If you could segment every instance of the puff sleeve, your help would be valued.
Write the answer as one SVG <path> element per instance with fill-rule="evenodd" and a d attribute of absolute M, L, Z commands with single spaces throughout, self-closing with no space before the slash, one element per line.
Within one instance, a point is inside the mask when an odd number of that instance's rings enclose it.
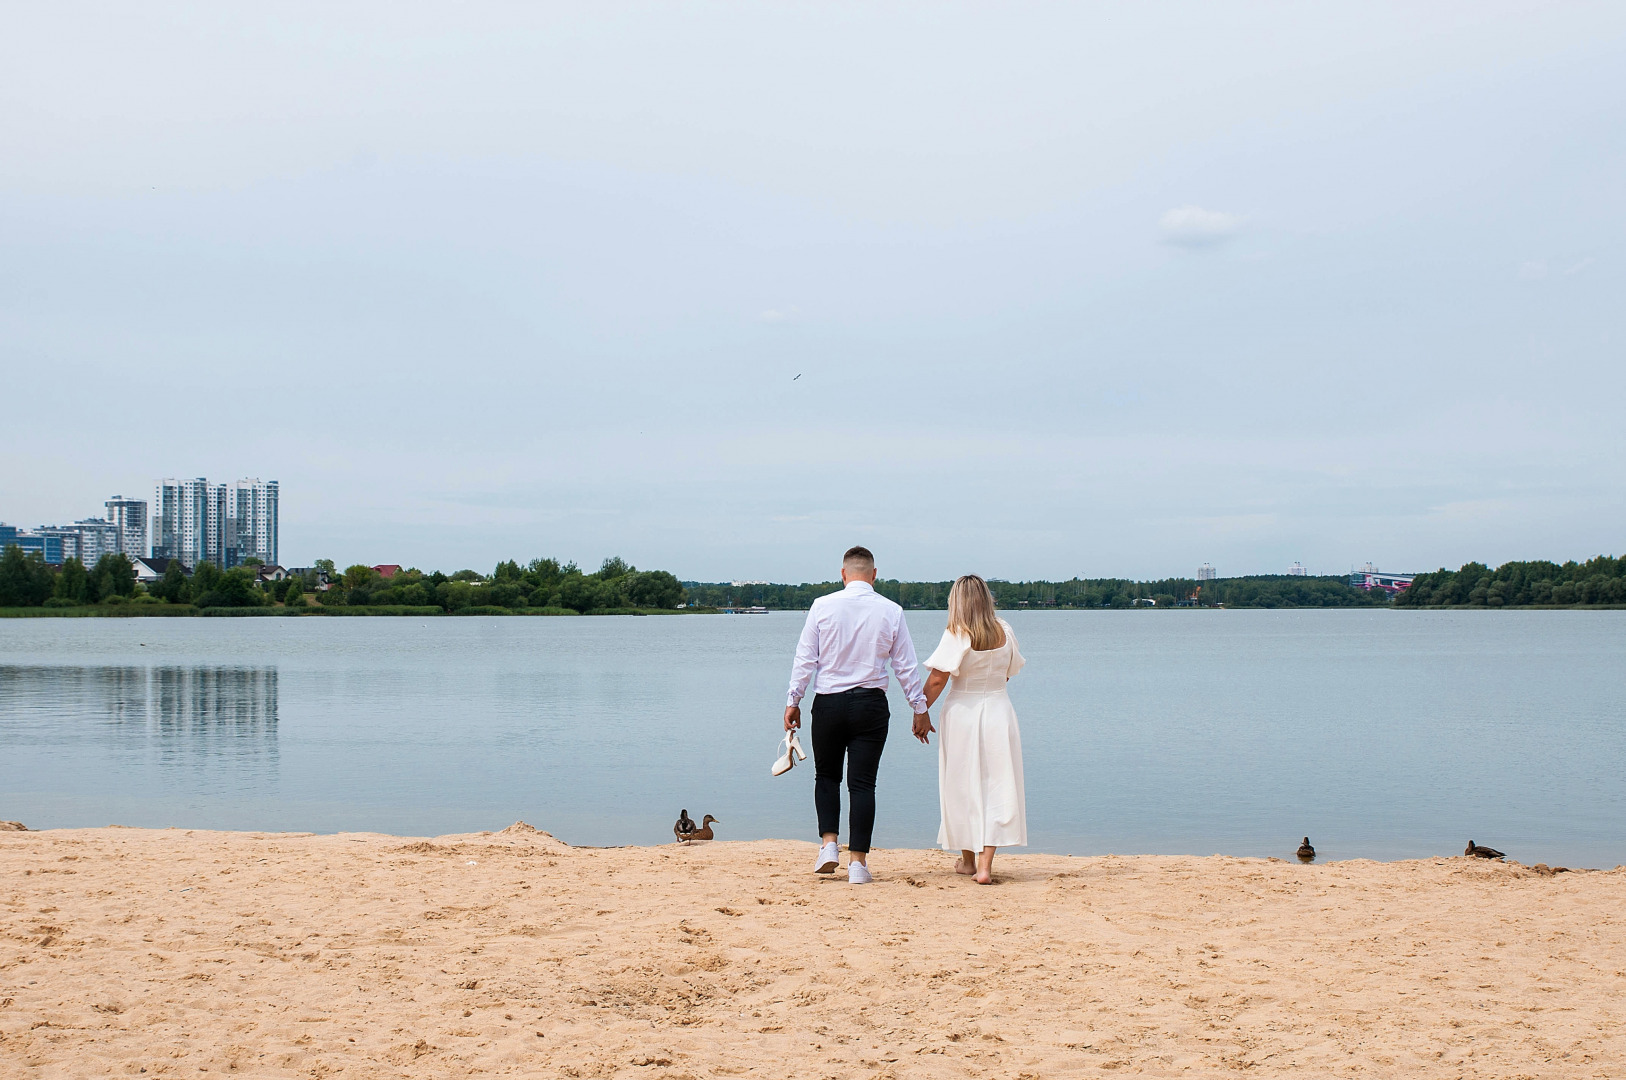
<path fill-rule="evenodd" d="M 955 676 L 959 675 L 962 662 L 971 648 L 970 635 L 957 635 L 945 630 L 937 648 L 925 662 L 925 666 Z"/>
<path fill-rule="evenodd" d="M 1006 678 L 1014 677 L 1025 665 L 1026 661 L 1019 651 L 1017 639 L 1008 623 L 1001 619 L 1001 625 L 1006 635 L 1010 648 L 1010 655 Z"/>

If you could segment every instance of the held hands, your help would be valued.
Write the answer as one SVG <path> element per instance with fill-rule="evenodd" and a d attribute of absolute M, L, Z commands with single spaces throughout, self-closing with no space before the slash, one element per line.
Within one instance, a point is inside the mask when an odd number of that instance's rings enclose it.
<path fill-rule="evenodd" d="M 922 744 L 929 744 L 929 734 L 936 730 L 932 724 L 928 711 L 913 715 L 912 733 Z M 797 729 L 801 726 L 800 706 L 787 706 L 784 715 L 784 730 L 789 731 Z"/>

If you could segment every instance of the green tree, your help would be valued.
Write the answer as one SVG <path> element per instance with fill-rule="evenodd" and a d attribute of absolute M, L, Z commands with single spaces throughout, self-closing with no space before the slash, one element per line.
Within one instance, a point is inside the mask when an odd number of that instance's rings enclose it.
<path fill-rule="evenodd" d="M 352 590 L 378 580 L 380 575 L 372 567 L 359 564 L 348 566 L 342 577 L 344 587 Z"/>
<path fill-rule="evenodd" d="M 18 545 L 8 545 L 0 559 L 0 607 L 29 607 L 40 606 L 51 596 L 54 584 L 54 575 L 38 553 L 25 554 Z"/>
<path fill-rule="evenodd" d="M 495 581 L 481 589 L 482 597 L 481 602 L 485 604 L 516 608 L 524 606 L 524 592 L 521 584 L 513 580 Z"/>
<path fill-rule="evenodd" d="M 161 579 L 151 590 L 153 594 L 172 604 L 185 604 L 192 598 L 191 585 L 179 559 L 171 559 L 168 564 Z"/>
<path fill-rule="evenodd" d="M 258 584 L 257 575 L 252 568 L 240 566 L 219 573 L 210 586 L 200 594 L 195 602 L 200 607 L 240 607 L 263 606 L 268 601 Z"/>
<path fill-rule="evenodd" d="M 209 561 L 202 561 L 195 567 L 191 576 L 191 590 L 194 600 L 200 598 L 206 593 L 214 589 L 223 573 L 218 566 Z"/>
<path fill-rule="evenodd" d="M 422 580 L 408 583 L 394 590 L 396 603 L 412 606 L 422 606 L 430 604 L 432 595 L 431 591 Z"/>
<path fill-rule="evenodd" d="M 135 570 L 129 558 L 121 553 L 103 554 L 90 572 L 86 594 L 87 601 L 94 603 L 110 600 L 115 597 L 126 598 L 134 595 L 136 582 Z"/>
<path fill-rule="evenodd" d="M 88 573 L 78 558 L 70 558 L 64 562 L 56 578 L 53 593 L 55 599 L 68 601 L 74 604 L 85 604 L 89 586 L 89 577 Z"/>
<path fill-rule="evenodd" d="M 534 589 L 550 593 L 556 588 L 564 575 L 563 569 L 556 559 L 546 559 L 538 558 L 531 561 L 528 565 L 526 571 L 527 580 Z M 536 606 L 544 606 L 537 604 L 533 596 L 532 604 Z"/>
<path fill-rule="evenodd" d="M 296 577 L 290 577 L 286 580 L 283 601 L 288 608 L 302 608 L 308 606 L 300 580 Z"/>
<path fill-rule="evenodd" d="M 581 612 L 586 612 L 596 606 L 597 594 L 594 583 L 578 572 L 566 576 L 562 581 L 558 590 L 560 605 Z"/>
<path fill-rule="evenodd" d="M 461 610 L 470 606 L 475 589 L 465 581 L 447 581 L 436 586 L 436 602 L 449 612 Z"/>
<path fill-rule="evenodd" d="M 657 609 L 673 608 L 683 601 L 684 589 L 674 575 L 663 570 L 629 574 L 625 592 L 633 606 Z"/>

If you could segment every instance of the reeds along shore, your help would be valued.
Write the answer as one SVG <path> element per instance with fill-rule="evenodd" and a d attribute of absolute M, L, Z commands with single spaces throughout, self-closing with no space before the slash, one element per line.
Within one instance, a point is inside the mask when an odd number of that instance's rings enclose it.
<path fill-rule="evenodd" d="M 577 1077 L 1163 1075 L 1237 1070 L 1271 1075 L 1626 1076 L 1626 870 L 1543 875 L 1517 865 L 1465 858 L 1318 864 L 1229 858 L 1001 856 L 1002 888 L 981 889 L 950 871 L 951 856 L 931 851 L 876 851 L 872 887 L 810 875 L 813 845 L 782 841 L 588 850 L 519 825 L 500 832 L 416 840 L 376 835 L 306 835 L 122 829 L 0 833 L 0 1074 L 23 1076 L 193 1076 L 226 1071 L 266 1077 L 539 1075 Z"/>

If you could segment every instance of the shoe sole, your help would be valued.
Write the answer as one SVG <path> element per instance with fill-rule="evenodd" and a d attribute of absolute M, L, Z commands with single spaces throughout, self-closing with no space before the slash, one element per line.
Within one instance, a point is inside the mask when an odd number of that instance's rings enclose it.
<path fill-rule="evenodd" d="M 817 865 L 815 872 L 819 874 L 831 874 L 837 869 L 839 862 L 838 858 L 826 862 L 822 862 Z"/>

